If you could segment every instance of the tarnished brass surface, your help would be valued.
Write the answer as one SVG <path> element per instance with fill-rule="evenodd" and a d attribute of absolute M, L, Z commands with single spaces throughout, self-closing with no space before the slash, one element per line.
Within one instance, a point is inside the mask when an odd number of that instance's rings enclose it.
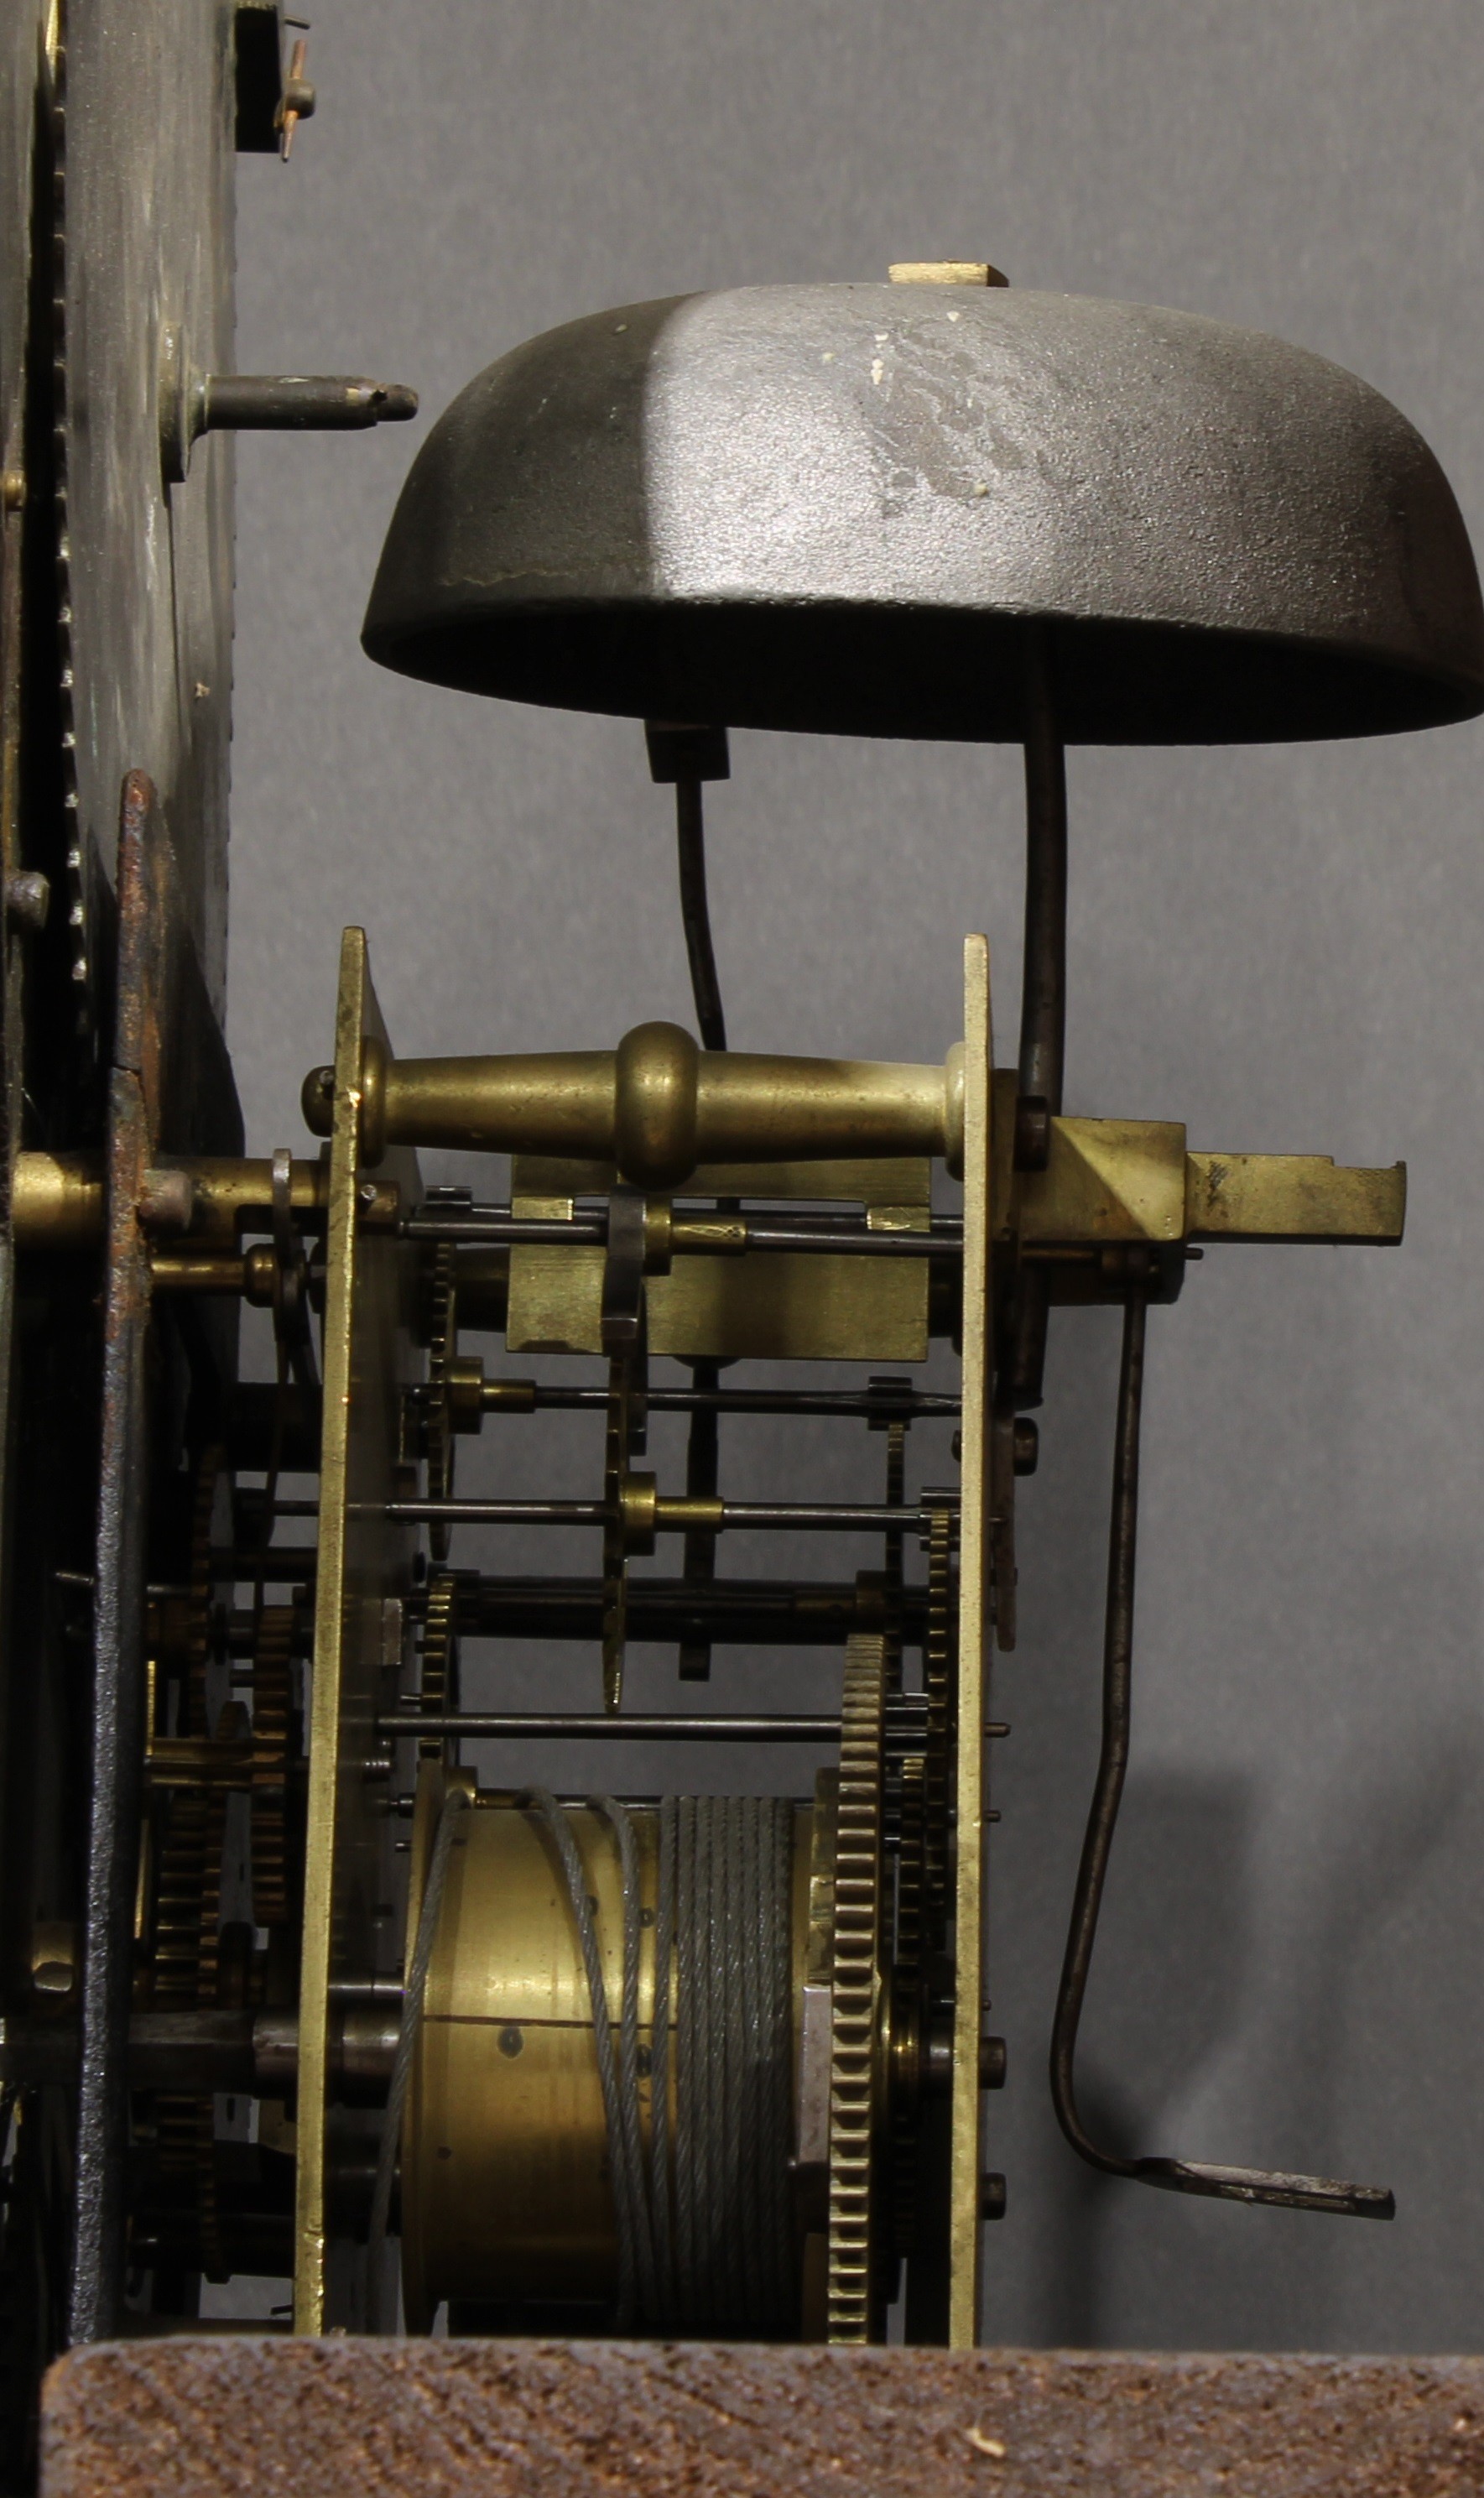
<path fill-rule="evenodd" d="M 19 1251 L 44 1246 L 60 1251 L 94 1246 L 102 1242 L 104 1222 L 104 1185 L 101 1156 L 96 1153 L 54 1154 L 26 1150 L 16 1155 L 13 1182 L 12 1221 L 15 1245 Z"/>
<path fill-rule="evenodd" d="M 57 1154 L 28 1149 L 16 1154 L 14 1183 L 13 1219 L 16 1245 L 22 1249 L 71 1250 L 99 1245 L 103 1236 L 103 1179 L 101 1156 L 87 1152 Z M 266 1216 L 272 1203 L 271 1164 L 267 1158 L 166 1156 L 160 1159 L 161 1174 L 178 1175 L 190 1185 L 189 1232 L 194 1240 L 222 1244 L 234 1241 L 248 1215 Z M 299 1159 L 291 1164 L 290 1201 L 297 1220 L 312 1228 L 323 1221 L 328 1196 L 328 1168 L 321 1162 Z"/>
<path fill-rule="evenodd" d="M 509 1806 L 465 1814 L 453 1851 L 404 2124 L 401 2166 L 404 2302 L 410 2327 L 426 2330 L 442 2298 L 551 2303 L 611 2300 L 616 2283 L 616 2246 L 606 2132 L 585 1972 L 550 1842 L 535 1816 Z M 621 1977 L 622 1921 L 618 1864 L 611 1831 L 588 1809 L 574 1809 L 570 1817 L 596 1920 L 613 2017 L 617 2020 Z M 652 1911 L 655 1895 L 657 1814 L 635 1811 L 644 1899 Z M 653 1919 L 642 1935 L 640 2019 L 647 2043 L 652 2031 Z M 422 1886 L 416 1865 L 408 1929 L 414 1932 Z M 442 1785 L 426 1779 L 420 1801 Z"/>
<path fill-rule="evenodd" d="M 1050 1152 L 1046 1169 L 1019 1173 L 1016 1225 L 1023 1242 L 1179 1241 L 1184 1227 L 1185 1130 L 1174 1123 L 1057 1117 L 1050 1122 Z"/>
<path fill-rule="evenodd" d="M 1405 1166 L 1377 1169 L 1337 1167 L 1329 1157 L 1186 1153 L 1184 1127 L 1175 1123 L 1057 1117 L 1050 1122 L 1050 1151 L 1046 1169 L 1016 1174 L 1009 1220 L 1024 1246 L 1194 1239 L 1393 1245 L 1402 1237 L 1405 1193 Z"/>
<path fill-rule="evenodd" d="M 1053 1307 L 1123 1303 L 1100 1760 L 1052 2035 L 1052 2103 L 1069 2146 L 1101 2174 L 1211 2196 L 1380 2216 L 1384 2190 L 1112 2151 L 1077 2113 L 1073 2052 L 1128 1747 L 1139 1426 L 1148 1309 L 1179 1297 L 1201 1241 L 1399 1241 L 1405 1172 L 1190 1150 L 1176 1123 L 1066 1117 L 1067 744 L 1368 735 L 1484 710 L 1484 605 L 1455 498 L 1398 412 L 1321 359 L 1176 311 L 1015 292 L 987 261 L 897 262 L 889 284 L 745 288 L 589 315 L 503 358 L 433 428 L 401 498 L 366 624 L 371 654 L 431 682 L 642 719 L 652 777 L 672 787 L 695 1029 L 645 1020 L 609 1049 L 396 1060 L 356 929 L 344 935 L 333 1057 L 302 1096 L 320 1158 L 247 1158 L 223 1034 L 232 464 L 210 432 L 412 414 L 413 395 L 354 381 L 232 372 L 229 144 L 288 146 L 313 101 L 300 39 L 283 75 L 283 0 L 210 0 L 211 46 L 175 43 L 181 0 L 18 0 L 0 50 L 10 218 L 0 243 L 0 2483 L 46 2351 L 194 2319 L 200 2282 L 292 2277 L 300 2338 L 384 2326 L 397 2237 L 413 2328 L 498 2329 L 870 2340 L 898 2293 L 907 2342 L 969 2346 L 979 2326 L 982 2222 L 1005 2206 L 984 2166 L 982 2098 L 1004 2068 L 983 2035 L 990 1648 L 1015 1646 L 1015 1479 L 1033 1472 Z M 729 1050 L 707 897 L 703 785 L 729 773 L 728 725 L 1015 741 L 1027 779 L 1025 965 L 1016 1068 L 994 1072 L 988 941 L 965 941 L 963 1036 L 940 1067 Z M 508 2360 L 497 2434 L 445 2437 L 446 2352 L 380 2384 L 417 2387 L 395 2484 L 434 2483 L 429 2450 L 518 2484 L 687 2492 L 1026 2482 L 1088 2486 L 1119 2477 L 1105 2380 L 1062 2369 L 1055 2401 L 1101 2412 L 1085 2441 L 1044 2436 L 1045 2385 L 1021 2361 L 1017 2399 L 939 2356 L 927 2377 L 609 2352 Z M 461 1746 L 499 1745 L 500 1777 L 578 1782 L 573 1745 L 834 1745 L 813 1801 L 676 1797 L 557 1808 L 543 1789 L 479 1794 Z M 667 1648 L 682 1681 L 772 1663 L 778 1714 L 622 1713 L 627 1640 Z M 808 1480 L 813 1431 L 760 1433 L 782 1499 L 733 1503 L 721 1491 L 761 1417 L 847 1424 L 885 1498 L 832 1504 Z M 717 1540 L 734 1529 L 868 1536 L 859 1580 L 718 1573 Z M 215 2446 L 213 2484 L 344 2478 L 350 2441 L 299 2434 L 289 2457 Z M 459 1334 L 505 1333 L 507 1351 L 606 1358 L 606 1377 L 489 1378 Z M 838 1718 L 791 1710 L 786 1649 L 846 1645 Z M 422 1189 L 417 1147 L 514 1155 L 511 1211 L 493 1182 Z M 1393 2441 L 1380 2488 L 1480 2482 L 1474 2455 Z M 460 1437 L 499 1423 L 506 1498 L 456 1493 Z M 604 1715 L 554 1705 L 557 1646 L 600 1650 Z M 868 1381 L 739 1384 L 728 1363 L 879 1364 Z M 674 2057 L 657 2062 L 659 1889 L 676 1932 Z M 1182 2472 L 1139 2450 L 1151 2487 L 1229 2476 L 1184 2424 Z M 601 1529 L 601 1576 L 563 1567 L 571 1528 Z M 374 2482 L 393 2443 L 376 2410 L 352 2460 Z M 963 1223 L 932 1201 L 937 1164 L 963 1184 Z M 1285 2448 L 1234 2463 L 1278 2486 Z M 149 2418 L 149 2487 L 174 2430 Z M 481 1642 L 503 1642 L 490 1707 Z"/>
<path fill-rule="evenodd" d="M 808 2342 L 828 2339 L 828 2202 L 833 2045 L 833 1999 L 836 1867 L 839 1791 L 839 1768 L 831 1766 L 816 1773 L 810 1836 L 805 1953 L 800 2009 L 797 2162 L 796 2180 L 801 2224 L 804 2229 L 802 2338 Z"/>
<path fill-rule="evenodd" d="M 270 1307 L 273 1299 L 276 1263 L 272 1250 L 261 1245 L 243 1253 L 154 1250 L 150 1258 L 150 1279 L 154 1292 L 201 1293 L 240 1297 L 251 1306 Z"/>
<path fill-rule="evenodd" d="M 702 1051 L 682 1027 L 653 1022 L 631 1031 L 616 1051 L 395 1061 L 372 1051 L 365 1074 L 374 1102 L 365 1119 L 364 1159 L 374 1165 L 384 1142 L 596 1159 L 616 1163 L 624 1179 L 661 1190 L 684 1182 L 702 1163 L 759 1163 L 806 1158 L 944 1155 L 956 1167 L 962 1132 L 961 1082 L 955 1052 L 943 1068 Z M 302 1110 L 312 1134 L 331 1134 L 332 1099 L 321 1068 L 305 1078 Z"/>
<path fill-rule="evenodd" d="M 191 1228 L 194 1236 L 228 1239 L 236 1237 L 247 1217 L 265 1218 L 272 1203 L 272 1165 L 267 1157 L 233 1160 L 201 1158 L 178 1167 L 187 1169 L 195 1194 L 195 1211 Z M 328 1161 L 295 1157 L 290 1164 L 289 1201 L 298 1224 L 310 1231 L 323 1228 L 329 1201 L 330 1174 Z"/>
<path fill-rule="evenodd" d="M 843 1680 L 839 1774 L 834 1811 L 835 1830 L 831 1989 L 826 2326 L 832 2344 L 865 2344 L 876 2331 L 883 2212 L 879 2184 L 883 2107 L 883 1936 L 887 1911 L 882 1822 L 882 1782 L 886 1672 L 885 1643 L 880 1635 L 855 1634 L 847 1645 Z M 818 1895 L 811 1866 L 810 1923 Z"/>
<path fill-rule="evenodd" d="M 1186 1157 L 1185 1228 L 1190 1239 L 1396 1245 L 1401 1241 L 1405 1222 L 1406 1171 L 1405 1163 L 1386 1169 L 1337 1168 L 1330 1157 L 1191 1154 Z"/>
<path fill-rule="evenodd" d="M 611 2303 L 616 2280 L 616 2245 L 606 2130 L 585 1971 L 551 1841 L 536 1817 L 514 1803 L 482 1803 L 461 1817 L 450 1863 L 402 2133 L 403 2297 L 410 2330 L 425 2330 L 444 2298 L 535 2307 Z M 569 1815 L 595 1914 L 611 2016 L 617 2031 L 622 1970 L 622 1912 L 618 1860 L 612 1831 L 590 1809 L 574 1808 Z M 634 1806 L 643 1902 L 649 1914 L 641 1931 L 640 2028 L 646 2049 L 652 2035 L 658 1814 Z M 801 2003 L 807 1937 L 811 1807 L 800 1805 L 794 1822 L 794 1997 Z M 424 1867 L 443 1789 L 443 1775 L 430 1764 L 420 1778 L 407 1933 L 417 1928 Z M 642 2084 L 640 2115 L 647 2156 L 650 2094 Z"/>
<path fill-rule="evenodd" d="M 1015 1174 L 996 1212 L 1026 1244 L 1195 1239 L 1396 1245 L 1405 1218 L 1405 1167 L 1345 1168 L 1323 1157 L 1185 1152 L 1185 1130 L 1177 1123 L 1059 1117 L 1051 1120 L 1048 1167 Z M 686 1174 L 695 1195 L 847 1198 L 868 1205 L 873 1222 L 920 1229 L 929 1205 L 929 1162 L 918 1157 L 843 1163 L 833 1157 L 784 1166 L 745 1160 Z M 26 1150 L 16 1155 L 13 1220 L 17 1248 L 80 1249 L 102 1242 L 103 1166 L 95 1153 Z M 674 1218 L 664 1198 L 652 1200 L 653 1270 L 672 1285 L 650 1304 L 679 1339 L 653 1348 L 679 1353 L 711 1350 L 688 1339 L 695 1331 L 747 1326 L 752 1297 L 689 1260 L 678 1276 L 668 1274 L 668 1249 L 695 1245 L 698 1218 Z M 193 1243 L 224 1245 L 271 1205 L 271 1166 L 267 1159 L 164 1157 L 161 1182 L 178 1174 L 192 1192 L 187 1229 Z M 328 1166 L 300 1159 L 291 1165 L 291 1201 L 297 1220 L 314 1230 L 323 1224 L 328 1198 Z M 616 1174 L 612 1163 L 552 1167 L 550 1187 L 531 1184 L 527 1197 L 556 1202 L 575 1193 L 607 1191 Z M 526 1290 L 543 1262 L 564 1274 L 600 1274 L 601 1252 L 519 1251 Z M 851 1289 L 848 1259 L 829 1265 L 835 1291 Z M 710 1221 L 719 1250 L 728 1241 L 725 1217 Z M 882 1348 L 857 1358 L 921 1359 Z M 875 1074 L 935 1075 L 936 1070 L 880 1070 Z M 806 1273 L 799 1277 L 793 1297 L 812 1298 Z M 782 1326 L 785 1337 L 808 1331 L 798 1318 Z M 540 1156 L 521 1155 L 527 1180 Z M 380 1193 L 390 1216 L 393 1199 L 384 1181 Z M 775 1350 L 748 1343 L 728 1351 Z M 901 1118 L 914 1115 L 904 1091 Z M 386 1077 L 395 1090 L 395 1061 Z"/>
<path fill-rule="evenodd" d="M 167 1737 L 152 1735 L 148 1741 L 144 1764 L 145 1780 L 150 1789 L 163 1790 L 177 1787 L 193 1791 L 220 1787 L 251 1789 L 254 1745 L 250 1731 L 236 1739 L 201 1736 Z"/>
<path fill-rule="evenodd" d="M 985 1719 L 988 1584 L 989 1437 L 992 1399 L 990 1301 L 994 1085 L 989 947 L 983 935 L 964 939 L 964 1042 L 963 1253 L 959 1651 L 953 1860 L 955 1989 L 951 2111 L 949 2250 L 949 2341 L 956 2348 L 972 2347 L 978 2332 L 980 2259 L 980 2096 L 978 2075 L 983 1947 L 983 1723 Z"/>
<path fill-rule="evenodd" d="M 929 1329 L 928 1262 L 757 1254 L 688 1255 L 647 1281 L 647 1301 L 650 1352 L 684 1357 L 916 1361 L 927 1358 Z M 879 1161 L 708 1166 L 687 1184 L 698 1197 L 862 1203 L 870 1228 L 925 1230 L 931 1218 L 931 1164 L 916 1158 Z M 511 1253 L 507 1341 L 510 1351 L 601 1351 L 602 1249 L 535 1247 Z M 576 1196 L 607 1192 L 615 1180 L 613 1164 L 565 1164 L 521 1155 L 512 1169 L 513 1211 L 568 1214 Z"/>
<path fill-rule="evenodd" d="M 330 1987 L 340 1977 L 391 1972 L 396 1952 L 398 1864 L 380 1789 L 365 1780 L 363 1764 L 376 1747 L 375 1717 L 395 1698 L 402 1672 L 402 1600 L 411 1583 L 413 1536 L 366 1511 L 398 1489 L 398 1382 L 413 1375 L 414 1252 L 408 1245 L 358 1226 L 362 1046 L 367 1036 L 385 1047 L 385 1032 L 370 977 L 363 931 L 348 929 L 342 943 L 336 1031 L 334 1127 L 330 1169 L 324 1329 L 324 1388 L 300 1988 L 294 2324 L 303 2334 L 357 2321 L 355 2262 L 330 2265 L 325 2127 L 330 2075 Z M 421 1188 L 414 1159 L 402 1153 L 385 1168 L 410 1198 Z"/>

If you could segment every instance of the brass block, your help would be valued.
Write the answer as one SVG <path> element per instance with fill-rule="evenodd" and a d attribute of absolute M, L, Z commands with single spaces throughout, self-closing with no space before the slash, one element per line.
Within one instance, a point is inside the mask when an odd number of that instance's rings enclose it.
<path fill-rule="evenodd" d="M 930 1262 L 761 1252 L 741 1256 L 678 1255 L 669 1273 L 649 1276 L 647 1289 L 649 1351 L 680 1358 L 745 1358 L 912 1362 L 927 1359 Z M 927 1229 L 931 1214 L 931 1165 L 924 1159 L 708 1167 L 686 1188 L 700 1198 L 862 1203 L 870 1228 Z M 602 1249 L 539 1246 L 511 1253 L 507 1343 L 511 1352 L 601 1352 Z M 512 1167 L 512 1205 L 516 1214 L 567 1214 L 576 1197 L 605 1193 L 615 1182 L 613 1167 L 519 1156 Z"/>
<path fill-rule="evenodd" d="M 1057 1118 L 1052 1121 L 1050 1154 L 1046 1170 L 1020 1174 L 1019 1228 L 1022 1243 L 1179 1242 L 1185 1234 L 1185 1131 L 1182 1124 L 1107 1119 Z"/>

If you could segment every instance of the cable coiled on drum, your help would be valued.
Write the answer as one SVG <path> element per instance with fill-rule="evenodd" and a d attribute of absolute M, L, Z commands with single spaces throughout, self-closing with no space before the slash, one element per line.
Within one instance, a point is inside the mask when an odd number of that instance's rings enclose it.
<path fill-rule="evenodd" d="M 790 2179 L 793 2145 L 792 1806 L 786 1799 L 666 1798 L 659 1817 L 653 2016 L 647 2060 L 639 2039 L 640 1944 L 643 1915 L 638 1844 L 630 1813 L 610 1796 L 588 1800 L 614 1833 L 619 1859 L 623 1941 L 616 2046 L 594 1911 L 569 1816 L 548 1790 L 532 1789 L 525 1800 L 550 1832 L 586 1971 L 607 2132 L 618 2249 L 617 2330 L 655 2329 L 756 2337 L 788 2334 L 797 2327 L 799 2290 Z"/>

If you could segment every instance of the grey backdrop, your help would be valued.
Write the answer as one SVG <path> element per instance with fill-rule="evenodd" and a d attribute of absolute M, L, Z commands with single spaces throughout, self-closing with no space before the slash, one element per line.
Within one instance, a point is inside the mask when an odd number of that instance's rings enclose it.
<path fill-rule="evenodd" d="M 1043 2080 L 1050 2007 L 1094 1746 L 1115 1318 L 1062 1316 L 1051 1358 L 1040 1476 L 1023 1489 L 1022 1649 L 1001 1670 L 991 1970 L 1012 2080 L 993 2108 L 993 2159 L 1010 2175 L 1010 2217 L 988 2236 L 987 2333 L 999 2341 L 1477 2350 L 1483 2342 L 1484 1679 L 1480 1670 L 1481 1432 L 1480 731 L 1348 748 L 1074 754 L 1068 1107 L 1186 1120 L 1193 1143 L 1410 1163 L 1410 1223 L 1401 1252 L 1215 1250 L 1152 1330 L 1134 1766 L 1086 2029 L 1088 2098 L 1139 2148 L 1351 2175 L 1397 2189 L 1392 2227 L 1197 2205 L 1089 2178 L 1055 2134 Z M 1169 303 L 1275 331 L 1362 371 L 1420 424 L 1476 521 L 1484 504 L 1478 301 L 1484 51 L 1471 0 L 319 0 L 310 57 L 323 103 L 289 167 L 240 161 L 240 364 L 409 379 L 433 414 L 477 368 L 528 334 L 603 304 L 755 279 L 880 276 L 894 258 L 988 255 L 1024 284 Z M 367 439 L 241 442 L 230 1023 L 255 1149 L 297 1138 L 299 1078 L 329 1048 L 338 927 L 363 920 L 395 1042 L 406 1050 L 608 1044 L 634 1019 L 688 1011 L 666 800 L 648 785 L 639 728 L 449 697 L 383 676 L 359 654 L 358 628 L 382 530 L 420 427 Z M 737 1044 L 934 1056 L 955 1036 L 961 932 L 990 930 L 1002 1053 L 1018 1013 L 1019 758 L 1008 753 L 744 737 L 710 813 L 716 949 Z M 726 1478 L 873 1488 L 880 1443 L 733 1438 Z M 481 1450 L 488 1478 L 589 1485 L 597 1451 L 572 1431 Z M 830 1671 L 719 1665 L 716 1706 L 757 1689 L 823 1698 Z M 551 1659 L 552 1685 L 591 1702 L 591 1660 Z M 640 1701 L 674 1693 L 669 1658 L 640 1663 Z"/>

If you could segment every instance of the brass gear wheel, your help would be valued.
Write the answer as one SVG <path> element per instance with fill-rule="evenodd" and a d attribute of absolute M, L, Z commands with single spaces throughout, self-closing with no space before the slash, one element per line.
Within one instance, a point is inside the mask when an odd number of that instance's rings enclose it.
<path fill-rule="evenodd" d="M 865 2344 L 877 2321 L 880 2251 L 874 2190 L 882 2088 L 880 2019 L 883 1946 L 882 1800 L 887 1663 L 885 1638 L 879 1634 L 854 1634 L 845 1650 L 835 1883 L 826 2317 L 827 2338 L 831 2344 Z"/>
<path fill-rule="evenodd" d="M 227 1815 L 227 1793 L 205 1782 L 173 1792 L 157 1853 L 150 2001 L 157 2006 L 215 2008 L 219 1987 L 221 1892 Z M 228 1728 L 208 1725 L 207 1673 L 211 1650 L 213 1524 L 223 1483 L 225 1452 L 213 1446 L 200 1459 L 194 1496 L 187 1626 L 187 1669 L 180 1702 L 180 1733 L 205 1741 Z M 217 2212 L 213 2098 L 161 2094 L 154 2105 L 161 2169 L 165 2176 L 192 2180 L 203 2269 L 210 2281 L 227 2278 Z M 229 1703 L 224 1719 L 240 1706 Z"/>
<path fill-rule="evenodd" d="M 225 1799 L 204 1787 L 181 1789 L 170 1797 L 168 1817 L 159 1844 L 153 1937 L 153 2000 L 160 2004 L 214 2001 L 217 1949 L 215 1918 L 225 1818 Z M 199 1739 L 208 1737 L 206 1676 L 210 1657 L 213 1523 L 224 1463 L 224 1451 L 212 1446 L 199 1460 L 194 1495 L 186 1635 L 186 1672 L 180 1697 L 178 1732 Z"/>
<path fill-rule="evenodd" d="M 632 1442 L 632 1363 L 626 1356 L 610 1360 L 605 1451 L 602 1611 L 602 1660 L 604 1708 L 611 1713 L 617 1712 L 621 1699 L 627 1630 L 627 1539 L 625 1534 L 624 1502 Z"/>
<path fill-rule="evenodd" d="M 894 2065 L 900 2042 L 908 2041 L 920 2060 L 926 2009 L 923 1941 L 924 1875 L 926 1853 L 925 1756 L 919 1751 L 905 1756 L 900 1766 L 897 1910 L 892 1970 L 892 2034 Z M 918 2131 L 916 2106 L 894 2097 L 892 2245 L 895 2256 L 911 2258 L 917 2223 Z"/>
<path fill-rule="evenodd" d="M 158 2006 L 216 2006 L 221 1882 L 226 1828 L 226 1794 L 185 1791 L 174 1797 L 168 1837 L 162 1850 L 156 1904 L 153 2002 Z M 161 2095 L 154 2108 L 162 2173 L 193 2181 L 203 2269 L 209 2281 L 227 2278 L 220 2243 L 216 2194 L 213 2098 Z"/>
<path fill-rule="evenodd" d="M 211 1646 L 211 1611 L 215 1587 L 212 1567 L 213 1527 L 222 1485 L 225 1452 L 215 1445 L 205 1452 L 199 1462 L 193 1500 L 187 1628 L 187 1681 L 182 1699 L 180 1732 L 204 1737 L 208 1732 L 206 1677 Z"/>
<path fill-rule="evenodd" d="M 930 1496 L 928 1616 L 924 1654 L 925 1714 L 921 1748 L 907 1752 L 900 1765 L 900 1830 L 892 1972 L 892 2028 L 894 2056 L 900 2047 L 919 2080 L 897 2099 L 893 2122 L 893 2244 L 896 2255 L 911 2257 L 917 2230 L 919 2161 L 918 2098 L 929 2010 L 929 1979 L 932 1958 L 944 1947 L 947 1902 L 948 1723 L 956 1630 L 953 1567 L 956 1516 L 951 1504 Z"/>
<path fill-rule="evenodd" d="M 422 1646 L 420 1690 L 423 1713 L 436 1716 L 458 1706 L 458 1631 L 457 1624 L 458 1576 L 450 1570 L 433 1571 L 428 1578 Z M 430 1735 L 419 1740 L 419 1756 L 425 1759 L 452 1758 L 445 1737 Z"/>
<path fill-rule="evenodd" d="M 427 1498 L 438 1501 L 452 1498 L 454 1482 L 454 1433 L 450 1395 L 450 1366 L 458 1353 L 455 1245 L 448 1241 L 438 1243 L 432 1257 L 429 1294 L 428 1366 L 425 1430 Z M 433 1522 L 429 1528 L 429 1547 L 434 1562 L 447 1561 L 452 1531 L 446 1522 Z"/>
<path fill-rule="evenodd" d="M 173 1797 L 169 1830 L 160 1851 L 155 1909 L 152 2001 L 158 2006 L 216 2003 L 221 1857 L 225 1832 L 225 1796 L 204 1790 L 183 1790 Z"/>
<path fill-rule="evenodd" d="M 289 1925 L 296 1913 L 290 1884 L 289 1800 L 292 1675 L 296 1619 L 293 1606 L 265 1606 L 258 1617 L 252 1673 L 251 1878 L 254 1921 L 260 1928 Z"/>
<path fill-rule="evenodd" d="M 929 1538 L 928 1625 L 924 1656 L 924 1679 L 928 1703 L 924 1775 L 925 1845 L 923 1894 L 924 1937 L 934 1941 L 940 1938 L 948 1910 L 948 1828 L 950 1699 L 955 1679 L 957 1631 L 953 1569 L 957 1527 L 957 1515 L 946 1502 L 931 1505 Z"/>

